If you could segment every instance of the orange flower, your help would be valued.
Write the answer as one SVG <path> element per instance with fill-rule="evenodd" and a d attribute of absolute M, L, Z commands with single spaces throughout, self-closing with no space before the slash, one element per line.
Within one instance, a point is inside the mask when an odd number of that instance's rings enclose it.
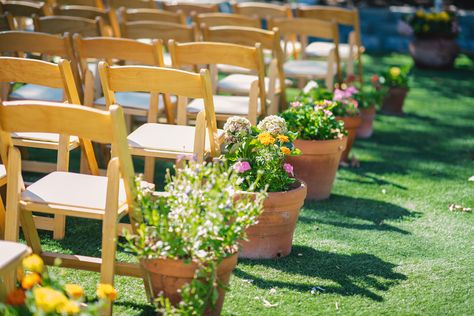
<path fill-rule="evenodd" d="M 84 294 L 83 288 L 79 285 L 73 284 L 66 284 L 65 287 L 66 293 L 67 291 L 68 296 L 74 299 L 80 299 Z"/>
<path fill-rule="evenodd" d="M 114 301 L 117 297 L 117 292 L 113 287 L 112 285 L 108 284 L 98 284 L 96 293 L 99 298 L 103 299 L 107 299 L 111 301 Z"/>
<path fill-rule="evenodd" d="M 24 290 L 20 289 L 16 289 L 9 293 L 9 294 L 6 299 L 6 303 L 13 306 L 19 306 L 24 305 L 26 297 Z"/>
<path fill-rule="evenodd" d="M 284 143 L 289 142 L 289 138 L 285 135 L 278 135 L 277 138 L 280 142 Z"/>
<path fill-rule="evenodd" d="M 29 273 L 31 274 L 26 274 L 22 280 L 21 283 L 22 288 L 26 290 L 33 288 L 36 284 L 40 284 L 42 280 L 40 275 L 36 273 Z"/>
<path fill-rule="evenodd" d="M 286 155 L 290 155 L 291 154 L 291 150 L 288 148 L 284 146 L 283 145 L 280 149 L 282 153 Z"/>
<path fill-rule="evenodd" d="M 275 138 L 268 132 L 264 132 L 258 135 L 258 140 L 264 145 L 269 145 L 274 143 L 275 142 Z"/>

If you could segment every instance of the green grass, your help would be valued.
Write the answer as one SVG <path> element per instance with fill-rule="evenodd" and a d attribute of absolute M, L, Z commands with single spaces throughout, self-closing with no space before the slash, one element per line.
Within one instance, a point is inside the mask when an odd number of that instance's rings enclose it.
<path fill-rule="evenodd" d="M 411 90 L 405 105 L 405 117 L 392 117 L 378 114 L 375 124 L 375 133 L 370 140 L 357 140 L 353 151 L 362 164 L 360 168 L 339 170 L 332 196 L 329 200 L 305 204 L 295 233 L 293 250 L 290 256 L 277 260 L 240 260 L 233 277 L 223 310 L 223 315 L 272 315 L 383 314 L 472 315 L 474 306 L 474 215 L 470 213 L 455 213 L 448 211 L 448 204 L 455 203 L 474 208 L 474 183 L 467 180 L 474 174 L 474 66 L 470 60 L 464 58 L 458 61 L 456 69 L 448 72 L 434 72 L 415 70 Z M 63 241 L 54 241 L 48 233 L 41 234 L 45 250 L 100 256 L 100 222 L 68 219 L 67 236 Z M 114 315 L 152 315 L 153 308 L 146 303 L 142 282 L 136 279 L 117 276 L 117 286 L 120 296 L 114 307 Z M 365 60 L 367 76 L 390 65 L 411 62 L 405 55 L 367 56 Z M 98 281 L 98 274 L 65 269 L 57 269 L 64 272 L 67 281 L 82 283 L 91 296 Z M 132 256 L 120 250 L 118 256 L 122 260 L 133 260 Z M 162 182 L 164 166 L 161 162 L 156 181 Z M 264 300 L 276 306 L 266 308 Z"/>

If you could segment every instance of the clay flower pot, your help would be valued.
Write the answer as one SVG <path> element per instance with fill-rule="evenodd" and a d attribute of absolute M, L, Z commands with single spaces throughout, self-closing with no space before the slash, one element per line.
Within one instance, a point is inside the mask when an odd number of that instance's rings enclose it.
<path fill-rule="evenodd" d="M 262 259 L 269 259 L 273 258 L 284 257 L 290 254 L 292 246 L 293 235 L 299 215 L 300 210 L 304 203 L 306 197 L 307 189 L 305 182 L 297 182 L 294 189 L 288 191 L 278 192 L 269 192 L 267 197 L 264 202 L 264 208 L 263 212 L 258 219 L 258 223 L 248 228 L 246 232 L 248 240 L 242 242 L 242 247 L 239 253 L 239 258 Z"/>
<path fill-rule="evenodd" d="M 367 108 L 361 109 L 360 108 L 361 119 L 362 117 L 362 122 L 358 129 L 357 130 L 357 138 L 359 138 L 363 139 L 370 138 L 373 133 L 373 122 L 375 118 L 376 113 L 376 109 L 374 105 L 373 105 Z"/>
<path fill-rule="evenodd" d="M 346 147 L 347 137 L 342 139 L 328 140 L 296 140 L 294 145 L 302 151 L 302 155 L 298 156 L 291 156 L 287 157 L 287 161 L 292 164 L 294 168 L 295 176 L 304 181 L 308 187 L 307 199 L 312 200 L 321 200 L 329 198 L 336 175 L 342 153 Z"/>
<path fill-rule="evenodd" d="M 344 123 L 344 128 L 348 131 L 347 140 L 347 144 L 344 151 L 341 156 L 341 160 L 339 161 L 348 162 L 349 160 L 349 155 L 357 134 L 357 129 L 361 126 L 362 122 L 362 119 L 360 113 L 359 115 L 352 117 L 335 117 L 339 120 L 343 121 Z"/>
<path fill-rule="evenodd" d="M 403 115 L 402 107 L 403 108 L 404 101 L 409 90 L 406 88 L 391 87 L 388 91 L 387 95 L 385 97 L 384 102 L 382 107 L 382 111 L 384 114 L 395 115 Z"/>
<path fill-rule="evenodd" d="M 163 292 L 165 297 L 169 298 L 171 304 L 176 305 L 181 301 L 181 296 L 178 290 L 182 288 L 185 284 L 190 283 L 193 279 L 198 266 L 194 261 L 187 264 L 183 260 L 163 259 L 146 259 L 142 261 L 142 265 L 149 277 L 154 297 Z M 217 274 L 219 282 L 224 285 L 228 285 L 231 274 L 237 263 L 237 253 L 222 261 L 218 267 Z M 205 310 L 204 315 L 220 315 L 224 300 L 225 295 L 225 291 L 222 287 L 218 287 L 219 295 L 214 309 L 208 308 Z"/>
<path fill-rule="evenodd" d="M 438 38 L 417 38 L 409 44 L 409 51 L 417 67 L 421 68 L 438 69 L 452 69 L 456 58 L 460 51 L 459 46 L 453 38 L 444 38 L 440 37 Z"/>

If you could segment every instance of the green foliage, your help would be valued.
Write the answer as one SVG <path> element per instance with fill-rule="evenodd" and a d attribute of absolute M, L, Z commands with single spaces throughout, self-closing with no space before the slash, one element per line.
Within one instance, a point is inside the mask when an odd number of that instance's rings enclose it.
<path fill-rule="evenodd" d="M 454 13 L 443 11 L 438 13 L 434 12 L 427 12 L 420 10 L 414 14 L 407 17 L 407 22 L 411 27 L 416 37 L 423 38 L 453 38 L 457 36 L 459 32 L 459 27 Z"/>
<path fill-rule="evenodd" d="M 390 88 L 392 87 L 405 88 L 409 89 L 409 82 L 412 68 L 411 64 L 400 67 L 394 66 L 389 68 L 384 72 L 380 74 L 379 81 L 383 86 Z"/>

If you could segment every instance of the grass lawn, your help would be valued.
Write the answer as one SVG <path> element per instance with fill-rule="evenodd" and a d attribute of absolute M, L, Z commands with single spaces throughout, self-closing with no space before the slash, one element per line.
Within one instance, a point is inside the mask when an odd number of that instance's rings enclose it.
<path fill-rule="evenodd" d="M 474 314 L 474 215 L 470 213 L 456 213 L 448 211 L 449 204 L 454 203 L 474 208 L 474 182 L 468 182 L 468 178 L 474 174 L 474 66 L 470 59 L 460 59 L 455 70 L 447 72 L 434 72 L 415 70 L 411 90 L 405 105 L 405 117 L 377 116 L 373 138 L 357 141 L 353 150 L 361 164 L 360 168 L 339 170 L 332 197 L 324 202 L 306 203 L 301 213 L 294 239 L 294 247 L 290 256 L 277 260 L 239 260 L 223 310 L 223 315 L 268 315 L 387 314 L 465 315 Z M 41 233 L 44 250 L 100 256 L 100 238 L 101 224 L 96 221 L 68 219 L 66 239 L 54 242 L 49 233 Z M 119 298 L 114 307 L 114 315 L 153 315 L 153 308 L 147 304 L 142 282 L 134 278 L 116 277 Z M 411 61 L 404 55 L 386 56 L 366 56 L 365 60 L 367 76 L 392 64 L 403 64 Z M 84 285 L 88 294 L 92 295 L 98 280 L 98 274 L 59 268 L 69 282 L 78 282 Z M 156 181 L 162 181 L 164 170 L 170 164 L 160 163 Z M 117 257 L 122 260 L 133 260 L 132 256 L 120 250 Z"/>

